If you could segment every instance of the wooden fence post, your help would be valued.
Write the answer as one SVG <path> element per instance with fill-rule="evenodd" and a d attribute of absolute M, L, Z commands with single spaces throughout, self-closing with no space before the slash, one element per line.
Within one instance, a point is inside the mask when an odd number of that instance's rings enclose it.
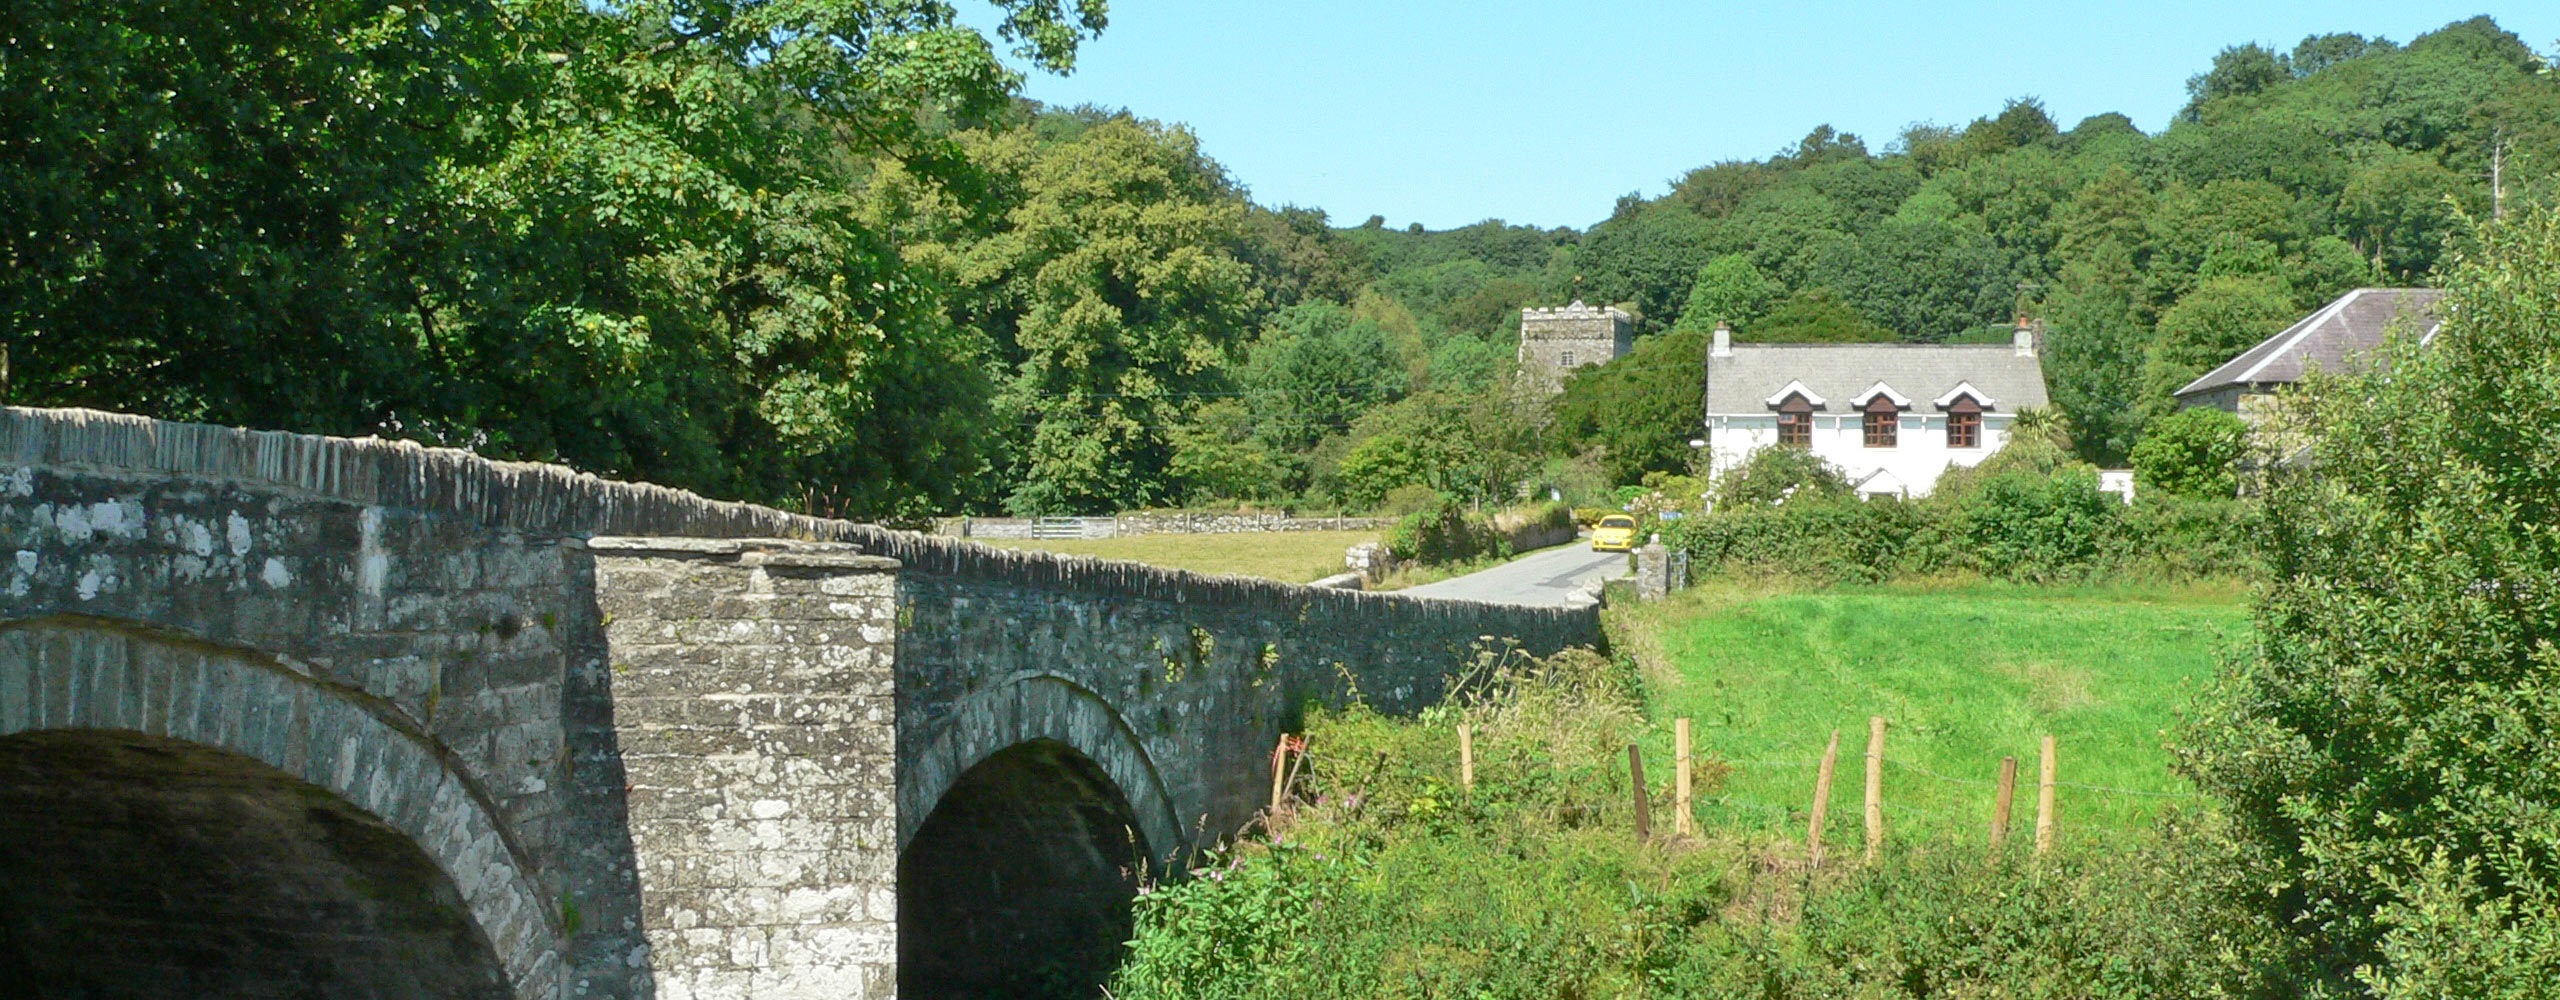
<path fill-rule="evenodd" d="M 1462 790 L 1471 791 L 1474 781 L 1474 768 L 1471 724 L 1461 722 L 1458 727 Z"/>
<path fill-rule="evenodd" d="M 1650 820 L 1648 791 L 1644 776 L 1640 747 L 1632 743 L 1627 747 L 1634 797 L 1634 823 L 1637 842 L 1642 843 L 1649 839 Z"/>
<path fill-rule="evenodd" d="M 1282 803 L 1285 784 L 1285 765 L 1287 757 L 1288 737 L 1284 732 L 1276 744 L 1272 759 L 1272 780 L 1269 812 L 1276 815 Z"/>
<path fill-rule="evenodd" d="M 1871 864 L 1878 858 L 1883 838 L 1883 816 L 1881 806 L 1882 775 L 1886 721 L 1882 716 L 1871 716 L 1866 762 L 1866 774 L 1864 811 L 1866 848 L 1865 861 Z"/>
<path fill-rule="evenodd" d="M 1689 836 L 1694 833 L 1692 815 L 1692 774 L 1691 719 L 1683 717 L 1675 720 L 1675 803 L 1674 832 L 1676 836 Z"/>
<path fill-rule="evenodd" d="M 1810 868 L 1818 868 L 1823 856 L 1823 840 L 1828 801 L 1834 776 L 1840 734 L 1836 729 L 1831 732 L 1829 742 L 1819 764 L 1808 832 L 1808 863 Z"/>
<path fill-rule="evenodd" d="M 2057 767 L 2055 737 L 2049 734 L 2042 738 L 2035 852 L 2039 855 L 2046 854 L 2052 849 L 2056 835 L 2055 790 Z"/>
<path fill-rule="evenodd" d="M 2001 762 L 1993 817 L 1989 838 L 1990 847 L 1996 852 L 2005 845 L 2011 821 L 2017 769 L 2017 762 L 2014 756 L 2004 756 Z"/>

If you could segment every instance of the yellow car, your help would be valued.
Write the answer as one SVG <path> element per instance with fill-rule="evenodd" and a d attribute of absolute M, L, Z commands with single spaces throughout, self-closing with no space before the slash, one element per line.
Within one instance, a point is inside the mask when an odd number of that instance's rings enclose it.
<path fill-rule="evenodd" d="M 1604 516 L 1595 526 L 1592 535 L 1591 547 L 1595 551 L 1629 551 L 1634 547 L 1638 525 L 1636 519 L 1631 516 L 1621 514 Z"/>

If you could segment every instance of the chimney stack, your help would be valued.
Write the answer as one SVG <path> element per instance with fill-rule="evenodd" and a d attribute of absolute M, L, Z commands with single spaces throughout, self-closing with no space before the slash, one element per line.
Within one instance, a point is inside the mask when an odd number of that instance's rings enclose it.
<path fill-rule="evenodd" d="M 2037 333 L 2034 325 L 2028 317 L 2020 316 L 2017 320 L 2013 339 L 2016 355 L 2022 357 L 2035 357 L 2037 353 Z"/>
<path fill-rule="evenodd" d="M 1731 357 L 1731 347 L 1732 330 L 1728 322 L 1719 320 L 1714 328 L 1710 357 Z"/>

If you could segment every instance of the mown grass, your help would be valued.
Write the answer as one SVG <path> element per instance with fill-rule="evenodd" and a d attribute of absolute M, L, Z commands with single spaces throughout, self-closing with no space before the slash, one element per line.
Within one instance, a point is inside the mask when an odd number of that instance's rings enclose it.
<path fill-rule="evenodd" d="M 2015 756 L 2020 776 L 2012 838 L 2032 836 L 2039 737 L 2050 732 L 2058 741 L 2058 816 L 2065 838 L 2143 828 L 2166 805 L 2189 800 L 2190 786 L 2170 771 L 2165 739 L 2226 648 L 2248 634 L 2244 595 L 2236 585 L 2058 588 L 1967 582 L 1935 582 L 1804 592 L 1755 592 L 1710 586 L 1632 616 L 1630 628 L 1647 664 L 1649 758 L 1668 775 L 1671 719 L 1690 716 L 1702 772 L 1697 815 L 1704 828 L 1803 835 L 1824 742 L 1835 728 L 1842 737 L 1825 841 L 1834 851 L 1861 843 L 1867 720 L 1887 718 L 1883 801 L 1888 835 L 1902 839 L 1979 838 L 1987 834 L 2000 758 Z"/>
<path fill-rule="evenodd" d="M 1101 539 L 1057 540 L 979 539 L 989 545 L 1131 561 L 1198 572 L 1250 576 L 1300 584 L 1344 571 L 1344 551 L 1353 545 L 1379 540 L 1377 531 L 1306 531 L 1302 532 L 1250 532 L 1215 534 L 1170 534 Z"/>

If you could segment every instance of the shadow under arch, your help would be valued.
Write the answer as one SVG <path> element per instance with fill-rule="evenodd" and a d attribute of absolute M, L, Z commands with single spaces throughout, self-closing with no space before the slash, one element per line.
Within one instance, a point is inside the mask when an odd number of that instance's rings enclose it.
<path fill-rule="evenodd" d="M 561 929 L 520 848 L 506 836 L 486 798 L 428 736 L 370 695 L 312 678 L 277 658 L 109 619 L 56 615 L 0 624 L 0 733 L 21 768 L 59 768 L 84 759 L 107 774 L 168 776 L 171 768 L 305 801 L 308 821 L 336 831 L 339 840 L 374 844 L 373 855 L 390 852 L 385 836 L 413 849 L 448 884 L 473 932 L 485 941 L 503 978 L 503 996 L 557 997 L 564 973 Z M 415 879 L 394 864 L 375 873 L 397 885 Z M 153 810 L 120 807 L 126 817 L 147 817 Z"/>
<path fill-rule="evenodd" d="M 1139 736 L 1102 696 L 1065 677 L 1028 671 L 1008 677 L 959 699 L 917 758 L 903 763 L 898 783 L 899 846 L 903 852 L 930 813 L 964 773 L 1000 751 L 1025 743 L 1047 740 L 1063 744 L 1094 762 L 1125 798 L 1154 865 L 1162 866 L 1183 847 L 1181 814 L 1165 782 Z"/>
<path fill-rule="evenodd" d="M 901 781 L 901 848 L 898 861 L 899 995 L 914 1000 L 990 997 L 1092 997 L 1116 966 L 1131 929 L 1131 903 L 1139 881 L 1180 845 L 1171 801 L 1145 749 L 1109 705 L 1086 689 L 1052 675 L 1026 674 L 978 692 L 947 717 L 913 781 Z"/>

